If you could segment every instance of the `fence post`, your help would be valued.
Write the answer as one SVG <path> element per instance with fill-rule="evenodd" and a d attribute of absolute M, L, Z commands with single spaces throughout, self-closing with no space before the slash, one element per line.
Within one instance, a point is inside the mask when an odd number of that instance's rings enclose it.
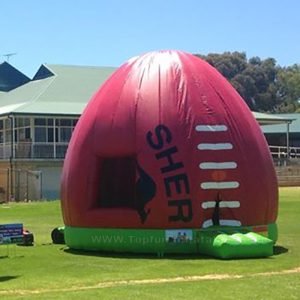
<path fill-rule="evenodd" d="M 42 190 L 43 185 L 42 182 L 43 178 L 42 177 L 42 172 L 41 170 L 39 176 L 40 174 L 40 201 L 42 198 L 43 193 Z"/>
<path fill-rule="evenodd" d="M 6 201 L 8 204 L 9 200 L 9 193 L 10 195 L 9 190 L 9 168 L 7 168 L 6 184 Z"/>

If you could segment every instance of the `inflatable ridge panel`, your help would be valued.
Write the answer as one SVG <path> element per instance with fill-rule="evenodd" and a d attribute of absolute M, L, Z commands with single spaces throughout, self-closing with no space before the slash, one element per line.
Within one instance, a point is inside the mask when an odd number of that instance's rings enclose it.
<path fill-rule="evenodd" d="M 199 241 L 199 253 L 223 259 L 244 258 L 267 257 L 273 255 L 273 248 L 274 242 L 268 238 L 253 232 L 242 233 L 236 232 L 231 234 L 220 231 L 215 232 L 213 231 L 205 231 L 207 232 L 202 232 Z"/>

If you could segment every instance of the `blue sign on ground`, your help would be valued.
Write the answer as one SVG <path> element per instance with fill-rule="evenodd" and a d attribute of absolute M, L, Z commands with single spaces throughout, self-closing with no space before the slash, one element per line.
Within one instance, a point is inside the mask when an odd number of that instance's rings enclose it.
<path fill-rule="evenodd" d="M 23 224 L 17 223 L 19 224 L 0 224 L 0 245 L 5 244 L 14 244 L 21 243 L 23 240 Z"/>

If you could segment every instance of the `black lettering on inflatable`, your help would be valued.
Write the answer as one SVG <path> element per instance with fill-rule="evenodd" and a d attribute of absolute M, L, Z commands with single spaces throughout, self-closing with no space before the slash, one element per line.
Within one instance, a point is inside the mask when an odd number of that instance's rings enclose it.
<path fill-rule="evenodd" d="M 191 221 L 193 216 L 192 209 L 192 204 L 190 199 L 184 199 L 180 200 L 170 200 L 168 201 L 168 205 L 169 207 L 174 206 L 172 207 L 177 207 L 177 215 L 173 215 L 168 218 L 170 222 L 176 222 L 180 221 L 187 222 Z"/>
<path fill-rule="evenodd" d="M 147 134 L 146 137 L 146 139 L 151 148 L 158 150 L 162 149 L 164 145 L 164 141 L 168 144 L 172 141 L 172 135 L 170 130 L 165 125 L 159 124 L 155 129 L 155 135 L 157 139 L 157 141 L 154 141 L 153 138 L 153 134 L 150 130 Z M 165 136 L 165 140 L 164 140 L 164 136 Z"/>
<path fill-rule="evenodd" d="M 183 166 L 184 166 L 182 162 L 174 162 L 172 155 L 178 152 L 178 150 L 176 146 L 174 146 L 158 153 L 155 155 L 157 159 L 167 158 L 168 163 L 169 164 L 161 168 L 161 172 L 164 173 L 176 170 L 176 169 L 183 168 Z"/>
<path fill-rule="evenodd" d="M 182 193 L 182 186 L 183 186 L 185 193 L 189 194 L 190 190 L 188 178 L 186 174 L 179 174 L 177 175 L 176 175 L 164 178 L 164 181 L 166 193 L 169 198 L 172 194 L 171 189 L 171 183 L 174 183 L 177 195 Z"/>
<path fill-rule="evenodd" d="M 148 144 L 152 149 L 157 150 L 155 154 L 156 159 L 160 160 L 160 170 L 163 175 L 164 188 L 165 188 L 166 201 L 168 201 L 168 206 L 172 212 L 170 212 L 168 218 L 169 222 L 188 222 L 192 221 L 193 217 L 192 204 L 191 199 L 187 198 L 183 199 L 175 200 L 176 195 L 182 194 L 182 197 L 189 197 L 190 187 L 188 176 L 182 169 L 184 166 L 183 162 L 179 161 L 175 156 L 179 151 L 175 145 L 170 145 L 172 141 L 172 134 L 169 128 L 161 124 L 155 127 L 154 131 L 148 131 L 146 135 L 146 140 Z M 139 211 L 142 223 L 144 222 L 148 214 L 145 214 L 145 206 L 143 206 L 143 210 Z M 174 172 L 169 176 L 168 172 Z M 172 197 L 172 200 L 167 199 Z"/>

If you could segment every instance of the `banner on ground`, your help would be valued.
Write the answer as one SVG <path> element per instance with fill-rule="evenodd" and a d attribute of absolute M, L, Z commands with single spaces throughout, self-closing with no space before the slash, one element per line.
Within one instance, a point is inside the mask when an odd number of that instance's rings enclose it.
<path fill-rule="evenodd" d="M 23 240 L 23 224 L 19 223 L 15 223 L 17 224 L 0 224 L 0 245 L 9 244 L 14 244 L 21 243 Z"/>

